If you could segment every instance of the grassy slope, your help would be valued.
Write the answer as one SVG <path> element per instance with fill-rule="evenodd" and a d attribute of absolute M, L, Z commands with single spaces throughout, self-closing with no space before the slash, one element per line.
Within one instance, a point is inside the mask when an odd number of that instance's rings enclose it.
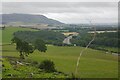
<path fill-rule="evenodd" d="M 117 77 L 118 73 L 118 67 L 117 56 L 116 56 L 109 54 L 105 54 L 105 52 L 95 50 L 91 49 L 86 50 L 82 56 L 79 67 L 79 71 L 77 76 L 80 77 L 111 77 Z M 80 47 L 60 47 L 52 46 L 48 46 L 48 49 L 46 53 L 41 53 L 37 51 L 36 51 L 32 54 L 30 54 L 28 58 L 25 59 L 27 60 L 31 60 L 29 59 L 40 62 L 45 59 L 52 59 L 55 63 L 57 70 L 62 71 L 71 75 L 72 71 L 74 74 L 77 58 L 78 56 L 80 51 L 84 48 Z M 30 30 L 34 31 L 32 29 L 20 28 L 14 28 L 11 27 L 7 28 L 3 31 L 3 43 L 9 43 L 12 37 L 12 33 L 19 30 Z M 12 56 L 19 57 L 19 53 L 15 50 L 15 46 L 11 45 L 3 45 L 3 56 Z"/>
<path fill-rule="evenodd" d="M 3 73 L 2 77 L 5 78 L 11 78 L 11 76 L 7 76 L 12 74 L 13 75 L 12 78 L 31 78 L 30 74 L 32 73 L 35 74 L 31 77 L 34 78 L 52 78 L 50 77 L 63 78 L 61 77 L 65 78 L 64 74 L 60 74 L 54 75 L 54 73 L 47 73 L 43 71 L 42 70 L 32 66 L 21 65 L 17 65 L 15 66 L 14 64 L 14 66 L 9 63 L 11 62 L 7 61 L 9 60 L 5 58 L 4 57 L 3 62 L 4 67 L 2 69 Z"/>
<path fill-rule="evenodd" d="M 109 47 L 108 47 L 104 47 L 109 51 L 119 52 L 118 51 L 119 48 Z"/>
<path fill-rule="evenodd" d="M 0 56 L 2 55 L 2 51 L 1 53 L 2 47 L 1 45 L 2 41 L 2 31 L 0 29 Z M 0 70 L 0 79 L 2 76 L 2 72 Z M 0 60 L 0 66 L 2 63 Z M 1 57 L 0 59 L 1 60 Z"/>
<path fill-rule="evenodd" d="M 0 44 L 2 40 L 2 30 L 0 28 Z"/>
<path fill-rule="evenodd" d="M 80 63 L 79 69 L 78 69 L 79 71 L 77 76 L 80 77 L 98 77 L 96 78 L 101 77 L 117 77 L 118 69 L 117 56 L 114 56 L 110 54 L 105 54 L 104 52 L 90 49 L 88 49 L 82 56 Z M 56 66 L 57 70 L 64 72 L 71 75 L 72 71 L 74 74 L 75 68 L 75 67 L 78 55 L 79 55 L 79 52 L 84 48 L 76 47 L 60 47 L 52 46 L 48 46 L 48 51 L 45 53 L 43 53 L 36 51 L 32 54 L 28 55 L 30 56 L 26 58 L 26 60 L 30 60 L 31 58 L 31 60 L 40 62 L 45 59 L 50 59 L 54 61 Z M 19 57 L 19 53 L 15 51 L 15 46 L 8 45 L 3 47 L 4 53 L 3 51 L 3 56 L 14 56 Z M 8 50 L 7 52 L 5 51 Z"/>

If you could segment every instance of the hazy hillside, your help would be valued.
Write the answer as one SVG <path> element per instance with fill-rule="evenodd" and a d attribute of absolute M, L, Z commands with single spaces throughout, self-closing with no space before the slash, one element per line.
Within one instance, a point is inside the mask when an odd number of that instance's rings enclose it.
<path fill-rule="evenodd" d="M 64 24 L 60 22 L 59 21 L 48 18 L 45 16 L 41 15 L 37 15 L 25 14 L 17 14 L 13 13 L 15 14 L 1 14 L 0 17 L 2 16 L 2 23 L 5 24 L 16 22 L 23 23 L 33 23 L 37 24 L 35 23 L 40 24 L 50 24 L 55 25 L 56 24 L 57 25 Z"/>

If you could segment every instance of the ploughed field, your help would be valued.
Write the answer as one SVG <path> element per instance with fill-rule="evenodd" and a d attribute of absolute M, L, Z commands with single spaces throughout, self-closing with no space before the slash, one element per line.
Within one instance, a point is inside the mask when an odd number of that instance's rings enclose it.
<path fill-rule="evenodd" d="M 77 77 L 86 78 L 117 78 L 118 76 L 118 57 L 115 55 L 110 54 L 103 51 L 96 50 L 88 48 L 83 54 L 82 56 L 79 64 Z M 43 53 L 36 50 L 35 52 L 31 54 L 27 57 L 26 56 L 25 61 L 30 63 L 31 62 L 36 61 L 39 63 L 44 60 L 48 59 L 52 60 L 55 64 L 55 66 L 56 70 L 62 72 L 61 74 L 57 74 L 57 76 L 56 77 L 59 78 L 71 77 L 71 74 L 75 72 L 76 62 L 80 52 L 85 47 L 79 47 L 75 46 L 71 47 L 64 46 L 60 47 L 51 45 L 48 45 L 47 48 L 48 48 L 46 53 Z M 4 68 L 5 69 L 7 70 L 2 73 L 3 77 L 11 77 L 10 74 L 17 74 L 16 77 L 18 77 L 18 74 L 20 78 L 25 77 L 30 77 L 29 73 L 34 73 L 33 76 L 33 77 L 42 78 L 54 76 L 55 78 L 55 75 L 54 73 L 47 73 L 40 71 L 42 72 L 38 72 L 39 70 L 35 66 L 31 66 L 25 65 L 18 67 L 15 71 L 12 64 L 10 64 L 10 59 L 7 59 L 11 57 L 15 59 L 11 59 L 14 60 L 18 60 L 19 58 L 19 52 L 17 52 L 15 48 L 16 46 L 13 44 L 7 44 L 9 43 L 12 36 L 12 33 L 19 30 L 19 29 L 22 30 L 22 28 L 11 28 L 7 29 L 6 27 L 6 31 L 3 31 L 3 39 L 2 52 Z M 24 75 L 22 74 L 26 74 L 26 76 Z M 65 74 L 62 74 L 63 73 Z"/>

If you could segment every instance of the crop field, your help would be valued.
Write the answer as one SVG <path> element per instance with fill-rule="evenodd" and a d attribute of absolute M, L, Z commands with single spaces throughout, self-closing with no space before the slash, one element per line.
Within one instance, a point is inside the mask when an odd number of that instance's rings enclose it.
<path fill-rule="evenodd" d="M 78 35 L 80 33 L 74 32 L 65 32 L 61 34 L 65 34 L 63 35 L 68 36 L 72 34 L 73 35 Z"/>
<path fill-rule="evenodd" d="M 109 54 L 107 54 L 103 51 L 96 50 L 88 48 L 83 54 L 80 61 L 78 71 L 78 73 L 76 77 L 85 78 L 117 78 L 118 76 L 118 56 L 107 53 Z M 56 70 L 60 71 L 66 74 L 70 77 L 71 77 L 71 74 L 75 72 L 76 62 L 80 52 L 84 47 L 71 46 L 71 47 L 66 46 L 62 46 L 60 47 L 51 45 L 47 45 L 47 52 L 43 53 L 44 52 L 40 52 L 36 50 L 35 51 L 35 52 L 31 54 L 27 57 L 25 57 L 25 61 L 30 62 L 37 61 L 39 63 L 44 60 L 47 59 L 48 59 L 52 60 L 55 64 L 55 66 Z M 37 74 L 37 71 L 38 71 L 37 68 L 29 66 L 25 66 L 19 67 L 19 70 L 17 71 L 15 71 L 12 67 L 12 66 L 7 58 L 8 57 L 14 57 L 19 59 L 19 52 L 17 52 L 15 48 L 16 48 L 15 44 L 7 44 L 5 43 L 10 43 L 10 41 L 12 37 L 13 32 L 20 30 L 29 30 L 25 28 L 5 28 L 7 29 L 3 30 L 3 43 L 2 48 L 3 64 L 5 64 L 5 68 L 9 69 L 8 71 L 4 72 L 3 73 L 3 77 L 5 77 L 10 73 L 21 75 L 21 76 L 18 77 L 25 77 L 25 75 L 23 76 L 24 73 L 21 72 L 24 71 L 26 68 L 26 73 L 30 73 L 31 72 L 36 73 L 34 76 L 36 78 L 37 77 L 43 78 L 47 76 L 51 76 L 54 74 L 52 73 L 45 73 Z M 60 74 L 56 77 L 60 78 L 65 76 L 63 74 Z M 35 31 L 35 30 L 30 29 L 30 30 Z M 32 70 L 28 69 L 30 68 L 34 70 Z M 20 69 L 22 71 L 19 71 Z"/>

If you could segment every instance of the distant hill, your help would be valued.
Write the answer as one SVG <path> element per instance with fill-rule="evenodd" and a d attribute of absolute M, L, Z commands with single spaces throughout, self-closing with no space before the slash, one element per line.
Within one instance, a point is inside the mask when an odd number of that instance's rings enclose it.
<path fill-rule="evenodd" d="M 27 23 L 40 24 L 45 24 L 56 25 L 60 25 L 65 23 L 63 23 L 53 19 L 48 18 L 45 16 L 41 15 L 37 15 L 25 14 L 19 14 L 13 13 L 15 14 L 0 14 L 0 17 L 2 17 L 2 22 L 3 24 L 16 23 Z"/>

